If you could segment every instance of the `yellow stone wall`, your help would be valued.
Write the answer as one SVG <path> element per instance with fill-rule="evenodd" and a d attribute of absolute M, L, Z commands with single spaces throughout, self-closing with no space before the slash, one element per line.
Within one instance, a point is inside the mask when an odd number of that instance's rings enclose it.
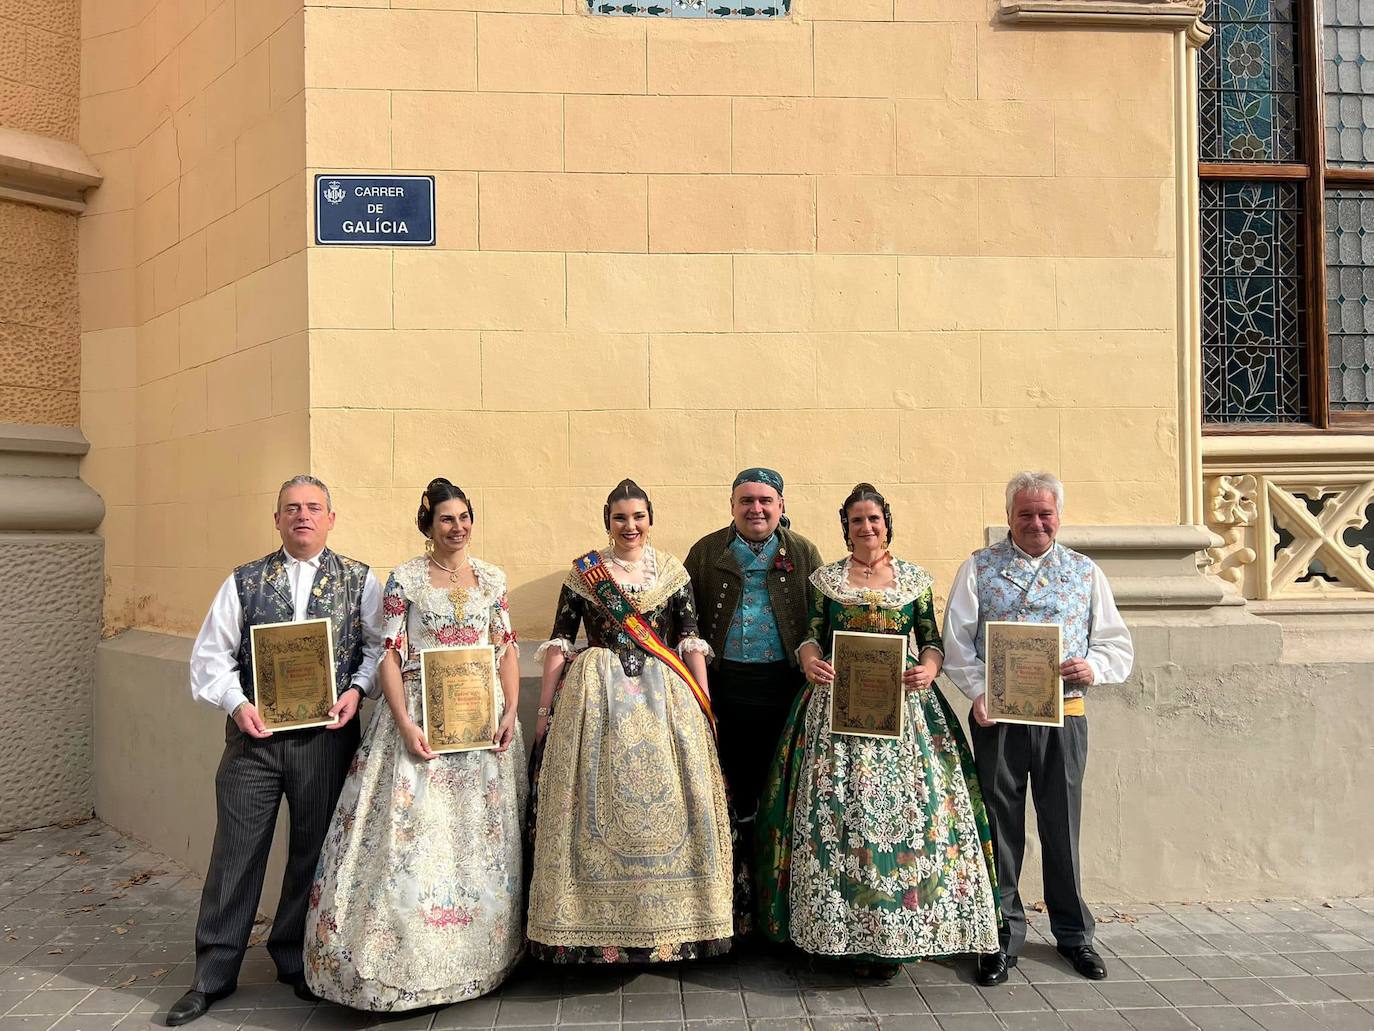
<path fill-rule="evenodd" d="M 1179 516 L 1173 40 L 1167 33 L 1042 30 L 998 24 L 978 0 L 797 0 L 792 20 L 748 23 L 591 18 L 580 0 L 412 0 L 382 5 L 312 0 L 304 15 L 308 171 L 423 172 L 437 175 L 439 239 L 435 249 L 310 249 L 310 464 L 337 489 L 338 546 L 384 569 L 419 551 L 411 521 L 421 485 L 440 473 L 470 489 L 478 507 L 476 550 L 511 573 L 516 624 L 527 634 L 547 633 L 557 581 L 571 557 L 601 540 L 600 505 L 610 485 L 629 474 L 654 493 L 657 543 L 681 554 L 699 534 L 726 521 L 728 482 L 738 467 L 761 462 L 783 471 L 793 521 L 832 557 L 841 551 L 835 508 L 859 478 L 885 489 L 896 512 L 898 553 L 929 565 L 942 585 L 1002 511 L 1001 483 L 1019 467 L 1050 468 L 1067 481 L 1071 523 L 1177 523 Z"/>
<path fill-rule="evenodd" d="M 77 219 L 73 215 L 0 200 L 0 380 L 0 422 L 68 426 L 77 425 L 80 360 L 77 303 Z M 46 0 L 42 3 L 0 3 L 0 127 L 71 141 L 76 139 L 79 108 L 77 90 L 80 65 L 79 0 Z"/>
<path fill-rule="evenodd" d="M 304 158 L 303 17 L 300 0 L 87 0 L 81 23 L 81 144 L 105 177 L 81 219 L 82 427 L 93 446 L 81 473 L 106 502 L 106 631 L 130 625 L 189 632 L 197 626 L 214 589 L 232 565 L 268 550 L 276 539 L 269 519 L 280 480 L 308 466 L 307 285 Z"/>

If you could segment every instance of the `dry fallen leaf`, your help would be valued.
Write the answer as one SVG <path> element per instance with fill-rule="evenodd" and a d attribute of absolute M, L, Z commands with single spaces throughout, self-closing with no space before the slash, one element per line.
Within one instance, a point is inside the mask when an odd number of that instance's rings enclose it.
<path fill-rule="evenodd" d="M 85 885 L 79 889 L 79 893 L 89 895 L 94 891 L 94 885 Z"/>
<path fill-rule="evenodd" d="M 113 930 L 116 935 L 124 935 L 128 933 L 128 929 L 124 927 L 114 927 Z"/>
<path fill-rule="evenodd" d="M 140 978 L 136 975 L 127 978 L 115 986 L 116 989 L 120 989 L 128 987 L 135 983 Z"/>
<path fill-rule="evenodd" d="M 18 936 L 13 934 L 6 934 L 6 940 L 11 941 L 19 941 Z"/>
<path fill-rule="evenodd" d="M 1138 918 L 1131 914 L 1127 913 L 1121 913 L 1117 915 L 1122 922 L 1132 924 L 1138 923 Z"/>
<path fill-rule="evenodd" d="M 70 850 L 66 850 L 59 853 L 61 856 L 77 857 L 81 856 L 85 854 L 82 849 L 74 849 Z"/>
<path fill-rule="evenodd" d="M 153 869 L 151 870 L 145 870 L 124 881 L 118 883 L 114 886 L 116 890 L 129 888 L 135 886 L 142 885 L 154 877 L 164 874 L 166 871 L 159 869 Z"/>
<path fill-rule="evenodd" d="M 55 949 L 48 950 L 48 955 L 64 955 L 63 951 L 60 947 Z"/>
<path fill-rule="evenodd" d="M 151 972 L 150 977 L 161 977 L 168 973 L 168 968 L 158 968 Z"/>
<path fill-rule="evenodd" d="M 1046 904 L 1044 900 L 1041 900 L 1034 903 L 1032 907 L 1036 912 L 1044 913 L 1046 910 Z"/>

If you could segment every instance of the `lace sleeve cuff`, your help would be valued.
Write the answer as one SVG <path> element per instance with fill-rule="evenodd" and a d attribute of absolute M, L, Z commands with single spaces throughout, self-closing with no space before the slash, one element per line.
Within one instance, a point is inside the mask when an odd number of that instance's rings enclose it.
<path fill-rule="evenodd" d="M 943 648 L 932 644 L 928 644 L 920 647 L 917 653 L 918 661 L 927 651 L 932 651 L 938 653 L 943 658 L 945 654 Z"/>
<path fill-rule="evenodd" d="M 553 648 L 557 648 L 563 652 L 565 658 L 571 658 L 575 651 L 573 642 L 565 638 L 553 638 L 538 646 L 535 655 L 535 659 L 542 663 L 547 652 Z"/>
<path fill-rule="evenodd" d="M 679 643 L 677 649 L 680 656 L 684 658 L 690 653 L 699 653 L 704 655 L 707 661 L 715 657 L 715 653 L 708 642 L 698 637 L 684 637 Z"/>
<path fill-rule="evenodd" d="M 824 651 L 821 647 L 819 641 L 814 638 L 808 638 L 799 644 L 796 650 L 795 655 L 796 660 L 799 667 L 801 666 L 802 662 L 801 650 L 808 644 L 815 645 L 824 655 Z"/>

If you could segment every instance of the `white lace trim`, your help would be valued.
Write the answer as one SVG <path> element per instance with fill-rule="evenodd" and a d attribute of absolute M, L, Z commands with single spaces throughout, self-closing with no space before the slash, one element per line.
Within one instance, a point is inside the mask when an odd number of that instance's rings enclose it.
<path fill-rule="evenodd" d="M 548 651 L 554 648 L 561 650 L 566 658 L 571 658 L 576 654 L 574 643 L 566 638 L 552 638 L 539 646 L 535 653 L 535 659 L 541 663 Z"/>
<path fill-rule="evenodd" d="M 698 637 L 683 637 L 677 647 L 680 658 L 692 653 L 699 653 L 704 655 L 708 662 L 715 657 L 714 651 L 708 642 Z"/>
<path fill-rule="evenodd" d="M 893 558 L 895 581 L 891 586 L 880 589 L 858 587 L 848 583 L 851 560 L 847 558 L 816 569 L 810 577 L 810 583 L 825 596 L 843 605 L 868 604 L 870 599 L 876 596 L 877 604 L 887 608 L 899 608 L 915 600 L 933 586 L 933 579 L 927 571 L 918 565 L 899 559 Z"/>

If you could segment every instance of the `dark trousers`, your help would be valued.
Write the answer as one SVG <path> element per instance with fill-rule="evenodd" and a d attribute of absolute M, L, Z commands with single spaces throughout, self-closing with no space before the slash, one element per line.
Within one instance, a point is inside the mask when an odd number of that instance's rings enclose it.
<path fill-rule="evenodd" d="M 289 850 L 279 901 L 267 947 L 281 978 L 289 981 L 302 977 L 305 916 L 315 868 L 349 766 L 360 739 L 357 719 L 337 732 L 320 728 L 276 733 L 265 740 L 245 736 L 231 720 L 227 727 L 225 748 L 216 776 L 217 825 L 196 928 L 196 968 L 191 988 L 211 994 L 234 990 L 260 898 L 280 802 L 286 797 L 290 816 Z"/>
<path fill-rule="evenodd" d="M 717 671 L 710 681 L 712 704 L 717 716 L 719 733 L 718 750 L 723 775 L 728 785 L 735 814 L 741 825 L 745 855 L 752 855 L 752 825 L 778 743 L 792 705 L 803 682 L 801 671 L 784 661 L 772 663 L 743 663 L 721 660 Z"/>
<path fill-rule="evenodd" d="M 1045 900 L 1054 937 L 1060 946 L 1091 945 L 1095 922 L 1082 897 L 1079 849 L 1083 776 L 1087 760 L 1088 732 L 1086 717 L 1065 716 L 1063 728 L 999 724 L 984 729 L 970 718 L 970 735 L 991 831 L 1004 925 L 999 933 L 1003 950 L 1013 956 L 1020 954 L 1026 938 L 1025 909 L 1018 888 L 1025 847 L 1026 789 L 1029 780 L 1041 845 Z"/>

